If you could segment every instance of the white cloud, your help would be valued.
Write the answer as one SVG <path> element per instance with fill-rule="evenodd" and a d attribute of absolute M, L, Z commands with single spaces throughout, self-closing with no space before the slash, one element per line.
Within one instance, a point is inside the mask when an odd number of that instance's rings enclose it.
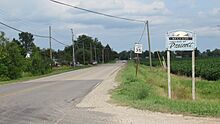
<path fill-rule="evenodd" d="M 21 0 L 17 1 L 13 0 L 0 0 L 0 20 L 8 24 L 23 30 L 32 32 L 37 34 L 48 35 L 48 26 L 52 25 L 53 33 L 59 40 L 64 41 L 71 40 L 71 36 L 70 28 L 74 28 L 76 34 L 87 34 L 91 36 L 100 38 L 104 41 L 111 43 L 119 49 L 126 49 L 127 42 L 132 42 L 139 39 L 139 36 L 143 29 L 142 24 L 129 22 L 96 15 L 72 8 L 53 3 L 48 0 Z M 66 3 L 77 6 L 117 16 L 143 20 L 149 20 L 152 33 L 152 40 L 158 41 L 158 42 L 164 39 L 164 32 L 173 29 L 185 27 L 191 29 L 195 29 L 198 35 L 203 36 L 219 36 L 220 32 L 215 28 L 209 27 L 211 25 L 218 25 L 219 22 L 220 8 L 215 8 L 212 2 L 200 2 L 197 0 L 177 0 L 175 1 L 167 0 L 103 0 L 58 0 Z M 0 25 L 1 30 L 5 31 L 10 30 Z M 10 32 L 6 32 L 10 37 L 13 31 Z M 118 43 L 123 41 L 123 45 L 118 46 Z M 210 4 L 204 8 L 205 4 L 204 3 Z M 198 25 L 202 26 L 209 25 L 204 27 L 197 27 Z M 14 36 L 18 36 L 16 31 Z M 198 16 L 193 15 L 197 12 Z M 23 19 L 20 21 L 16 18 Z M 2 10 L 6 12 L 1 12 Z M 44 42 L 47 46 L 46 42 Z"/>
<path fill-rule="evenodd" d="M 215 16 L 220 16 L 220 8 L 213 8 L 211 12 L 212 15 Z"/>
<path fill-rule="evenodd" d="M 177 2 L 181 5 L 186 5 L 192 7 L 190 8 L 194 8 L 196 5 L 197 0 L 177 0 Z"/>
<path fill-rule="evenodd" d="M 211 27 L 205 26 L 207 27 L 199 27 L 194 29 L 194 30 L 198 36 L 213 37 L 218 37 L 220 34 L 220 29 L 219 31 L 218 27 Z"/>
<path fill-rule="evenodd" d="M 102 1 L 104 0 L 88 0 L 84 1 L 81 1 L 79 5 L 80 6 L 92 9 L 99 10 L 100 10 L 111 13 L 112 14 L 134 14 L 138 15 L 149 14 L 157 14 L 161 13 L 165 14 L 169 12 L 169 11 L 164 2 L 162 1 L 158 1 L 158 0 L 153 2 L 149 4 L 144 3 L 139 1 L 131 0 L 105 0 L 105 2 Z"/>
<path fill-rule="evenodd" d="M 220 17 L 220 8 L 212 8 L 211 10 L 207 11 L 199 11 L 198 14 L 199 17 L 204 17 L 211 16 L 216 17 Z"/>

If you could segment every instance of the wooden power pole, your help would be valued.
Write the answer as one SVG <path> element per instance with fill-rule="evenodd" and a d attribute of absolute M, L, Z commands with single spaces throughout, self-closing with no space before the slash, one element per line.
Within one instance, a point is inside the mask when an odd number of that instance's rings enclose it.
<path fill-rule="evenodd" d="M 50 58 L 52 61 L 52 54 L 51 41 L 51 26 L 49 26 L 49 40 L 50 52 Z"/>
<path fill-rule="evenodd" d="M 102 51 L 102 62 L 104 65 L 104 56 L 105 58 L 104 54 L 106 54 L 104 52 L 105 48 L 103 48 Z"/>
<path fill-rule="evenodd" d="M 96 45 L 94 45 L 94 50 L 95 58 L 95 62 L 97 62 L 97 52 Z"/>
<path fill-rule="evenodd" d="M 71 29 L 72 35 L 72 55 L 73 53 L 72 57 L 73 55 L 72 62 L 74 63 L 72 63 L 75 68 L 76 63 L 75 60 L 75 50 L 74 37 L 73 29 Z"/>
<path fill-rule="evenodd" d="M 149 58 L 150 68 L 152 68 L 152 61 L 151 50 L 150 37 L 149 24 L 148 20 L 147 22 L 146 20 L 147 30 L 148 40 L 149 54 Z"/>
<path fill-rule="evenodd" d="M 85 44 L 83 40 L 83 60 L 85 66 Z"/>
<path fill-rule="evenodd" d="M 90 42 L 90 61 L 92 64 L 93 60 L 93 55 L 92 48 L 92 44 Z"/>

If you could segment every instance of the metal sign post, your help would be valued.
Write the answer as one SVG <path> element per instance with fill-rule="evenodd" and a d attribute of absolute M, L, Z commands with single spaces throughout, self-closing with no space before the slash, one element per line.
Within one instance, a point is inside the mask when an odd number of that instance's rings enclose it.
<path fill-rule="evenodd" d="M 136 57 L 136 78 L 138 76 L 138 72 L 139 62 L 139 54 L 142 54 L 142 50 L 143 52 L 142 48 L 142 44 L 140 44 L 136 43 L 135 46 L 134 52 L 135 52 L 137 56 Z"/>
<path fill-rule="evenodd" d="M 167 58 L 167 64 L 168 84 L 168 97 L 171 98 L 171 84 L 170 67 L 170 51 L 192 51 L 192 99 L 195 100 L 195 81 L 195 56 L 196 42 L 196 38 L 195 33 L 191 31 L 181 30 L 175 30 L 177 31 L 172 31 L 167 33 L 166 40 Z"/>

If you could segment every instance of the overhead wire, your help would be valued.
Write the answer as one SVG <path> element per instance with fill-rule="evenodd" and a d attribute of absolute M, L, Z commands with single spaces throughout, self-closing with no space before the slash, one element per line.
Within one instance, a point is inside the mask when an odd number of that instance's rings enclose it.
<path fill-rule="evenodd" d="M 21 33 L 24 32 L 26 31 L 24 31 L 19 29 L 11 26 L 0 21 L 0 24 L 4 26 L 14 30 Z M 51 39 L 52 39 L 56 42 L 61 44 L 65 46 L 69 46 L 64 43 L 58 40 L 53 37 L 52 36 Z M 49 36 L 40 35 L 36 34 L 33 34 L 31 33 L 33 36 L 43 38 L 50 38 Z"/>
<path fill-rule="evenodd" d="M 28 26 L 28 24 L 31 24 L 32 26 L 32 24 L 41 26 L 46 25 L 45 23 L 41 24 L 43 23 L 40 24 L 29 20 L 17 17 L 16 17 L 12 15 L 8 12 L 3 10 L 0 8 L 0 17 L 2 14 L 2 17 L 0 18 L 2 18 L 8 22 L 14 22 L 12 23 L 18 22 L 23 24 L 24 25 Z"/>
<path fill-rule="evenodd" d="M 144 30 L 142 32 L 141 36 L 139 40 L 140 43 L 146 30 L 146 21 L 135 19 L 128 18 L 116 16 L 108 14 L 95 11 L 87 9 L 81 7 L 75 6 L 69 4 L 54 0 L 49 0 L 49 1 L 62 5 L 70 7 L 84 11 L 99 15 L 105 16 L 118 19 L 129 21 L 135 22 L 144 23 Z M 0 22 L 0 24 L 1 24 L 16 31 L 21 32 L 25 32 L 21 30 L 13 27 L 2 22 Z M 36 34 L 32 34 L 33 36 L 43 38 L 49 38 L 49 36 L 45 36 Z M 69 45 L 67 45 L 52 37 L 51 37 L 53 40 L 63 45 L 67 46 Z"/>
<path fill-rule="evenodd" d="M 56 42 L 61 44 L 65 46 L 69 46 L 68 45 L 58 40 L 53 37 L 50 38 L 52 39 Z"/>
<path fill-rule="evenodd" d="M 83 11 L 84 11 L 98 15 L 109 17 L 117 19 L 119 19 L 133 22 L 144 23 L 144 28 L 141 34 L 141 36 L 138 42 L 140 43 L 143 37 L 145 32 L 146 32 L 146 25 L 147 25 L 146 21 L 142 20 L 128 18 L 116 16 L 100 12 L 99 12 L 92 10 L 76 6 L 72 5 L 62 2 L 55 0 L 48 0 L 54 3 L 59 4 L 65 6 L 66 6 L 77 9 Z"/>
<path fill-rule="evenodd" d="M 141 36 L 138 42 L 139 44 L 143 38 L 144 34 L 146 31 L 146 29 L 147 23 L 145 23 Z"/>
<path fill-rule="evenodd" d="M 49 1 L 62 5 L 74 8 L 80 10 L 88 12 L 95 14 L 104 16 L 113 18 L 125 20 L 130 21 L 142 23 L 145 23 L 145 21 L 141 20 L 128 18 L 116 16 L 108 14 L 95 11 L 80 7 L 72 5 L 62 2 L 54 0 L 49 0 Z"/>

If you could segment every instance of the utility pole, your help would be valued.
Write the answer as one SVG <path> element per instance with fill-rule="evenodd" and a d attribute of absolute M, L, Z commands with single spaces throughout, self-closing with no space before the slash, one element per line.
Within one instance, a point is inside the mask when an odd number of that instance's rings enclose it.
<path fill-rule="evenodd" d="M 96 45 L 94 46 L 95 54 L 95 60 L 97 63 L 97 54 Z"/>
<path fill-rule="evenodd" d="M 51 37 L 52 39 L 51 34 L 51 26 L 49 26 L 49 40 L 50 52 L 51 65 L 51 70 L 52 68 L 52 59 L 53 61 L 52 55 L 51 42 Z"/>
<path fill-rule="evenodd" d="M 52 61 L 52 56 L 51 43 L 51 26 L 49 26 L 49 40 L 50 52 L 50 58 Z"/>
<path fill-rule="evenodd" d="M 74 40 L 74 36 L 73 29 L 71 29 L 72 35 L 72 55 L 73 53 L 72 57 L 73 55 L 72 62 L 74 63 L 72 63 L 75 68 L 76 61 L 75 63 L 75 49 Z"/>
<path fill-rule="evenodd" d="M 102 62 L 104 65 L 104 47 L 102 50 Z"/>
<path fill-rule="evenodd" d="M 85 44 L 83 40 L 83 60 L 85 66 Z"/>
<path fill-rule="evenodd" d="M 93 60 L 93 55 L 92 48 L 92 44 L 90 42 L 90 61 L 92 64 Z"/>
<path fill-rule="evenodd" d="M 150 36 L 149 27 L 149 23 L 150 22 L 146 21 L 147 28 L 148 42 L 149 52 L 149 56 L 150 68 L 152 68 L 152 62 L 151 51 L 150 40 Z"/>

